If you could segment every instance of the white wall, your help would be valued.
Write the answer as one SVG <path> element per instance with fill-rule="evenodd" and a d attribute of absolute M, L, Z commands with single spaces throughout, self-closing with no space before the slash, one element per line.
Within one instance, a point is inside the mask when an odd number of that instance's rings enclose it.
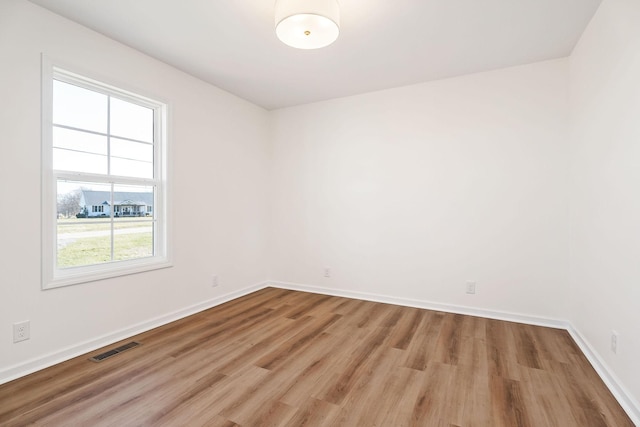
<path fill-rule="evenodd" d="M 566 315 L 635 397 L 635 405 L 640 411 L 640 370 L 637 365 L 640 360 L 640 66 L 640 3 L 636 0 L 605 0 L 574 50 L 570 62 L 570 102 L 572 114 L 571 161 L 571 311 Z M 618 355 L 610 351 L 610 330 L 619 332 Z"/>
<path fill-rule="evenodd" d="M 267 278 L 266 251 L 268 222 L 263 212 L 268 200 L 268 113 L 264 110 L 23 0 L 1 0 L 0 5 L 0 167 L 0 274 L 0 380 L 12 374 L 14 365 L 79 345 L 86 341 L 117 332 L 261 282 Z M 40 278 L 40 52 L 123 85 L 170 102 L 172 113 L 171 127 L 173 234 L 174 268 L 41 292 Z M 31 320 L 31 340 L 13 345 L 11 323 L 27 319 Z M 211 288 L 212 273 L 218 273 L 221 285 Z"/>
<path fill-rule="evenodd" d="M 567 195 L 567 60 L 556 60 L 279 110 L 273 113 L 273 181 L 271 279 L 320 287 L 548 317 L 563 317 L 568 268 Z M 478 293 L 473 296 L 465 294 L 465 282 L 477 281 Z M 323 266 L 332 267 L 332 278 L 323 278 Z"/>

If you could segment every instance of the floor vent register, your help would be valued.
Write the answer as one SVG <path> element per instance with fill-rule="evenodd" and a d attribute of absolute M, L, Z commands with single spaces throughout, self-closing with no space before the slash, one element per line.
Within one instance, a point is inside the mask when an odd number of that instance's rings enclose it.
<path fill-rule="evenodd" d="M 106 359 L 114 356 L 130 349 L 135 348 L 141 345 L 141 343 L 134 341 L 128 343 L 113 349 L 107 351 L 97 355 L 93 356 L 88 359 L 94 362 L 100 362 Z"/>

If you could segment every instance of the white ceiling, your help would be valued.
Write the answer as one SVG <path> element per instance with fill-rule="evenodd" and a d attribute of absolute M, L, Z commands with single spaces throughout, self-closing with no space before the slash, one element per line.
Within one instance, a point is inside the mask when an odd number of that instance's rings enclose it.
<path fill-rule="evenodd" d="M 268 109 L 290 106 L 438 79 L 568 56 L 602 0 L 341 0 L 341 35 L 333 45 L 319 50 L 305 51 L 287 47 L 276 38 L 274 28 L 274 0 L 31 0 L 31 1 Z"/>

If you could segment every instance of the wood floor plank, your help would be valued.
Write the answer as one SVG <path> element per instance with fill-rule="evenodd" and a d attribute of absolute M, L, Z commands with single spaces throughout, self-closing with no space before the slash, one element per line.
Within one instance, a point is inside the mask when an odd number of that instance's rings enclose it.
<path fill-rule="evenodd" d="M 346 426 L 353 425 L 375 425 L 377 420 L 384 417 L 377 414 L 382 402 L 375 398 L 382 391 L 386 392 L 387 382 L 391 379 L 389 375 L 399 363 L 400 351 L 392 348 L 386 348 L 381 346 L 376 352 L 372 353 L 372 357 L 365 359 L 358 376 L 351 377 L 353 381 L 349 388 L 345 390 L 341 405 L 342 409 L 339 418 L 335 420 L 337 424 Z M 336 397 L 330 394 L 330 398 Z"/>
<path fill-rule="evenodd" d="M 340 411 L 340 407 L 314 398 L 308 398 L 306 402 L 299 408 L 295 415 L 286 425 L 286 427 L 322 427 L 334 425 L 334 420 Z"/>
<path fill-rule="evenodd" d="M 403 350 L 406 350 L 413 338 L 424 315 L 425 311 L 423 310 L 412 308 L 405 308 L 403 317 L 399 321 L 398 326 L 392 333 L 391 345 L 395 348 Z"/>
<path fill-rule="evenodd" d="M 335 366 L 341 366 L 351 353 L 353 337 L 323 334 L 320 348 L 309 347 L 306 358 L 300 357 L 295 359 L 290 365 L 294 372 L 290 377 L 288 382 L 280 388 L 274 398 L 295 407 L 303 407 L 310 397 L 316 398 L 317 391 L 326 388 L 336 370 Z"/>
<path fill-rule="evenodd" d="M 441 425 L 443 419 L 448 418 L 447 411 L 450 394 L 451 384 L 455 374 L 456 367 L 438 362 L 429 362 L 424 371 L 424 381 L 416 399 L 413 404 L 412 419 L 413 425 L 420 426 Z"/>
<path fill-rule="evenodd" d="M 332 337 L 327 334 L 320 334 L 307 347 L 296 353 L 294 358 L 276 367 L 268 369 L 269 373 L 259 382 L 247 390 L 235 400 L 226 405 L 220 412 L 220 414 L 241 424 L 250 422 L 254 418 L 264 418 L 271 409 L 272 403 L 276 401 L 294 407 L 283 401 L 282 396 L 289 385 L 292 378 L 296 378 L 302 366 L 309 363 L 308 358 L 313 356 L 319 349 L 324 347 L 330 342 Z M 265 389 L 274 390 L 269 394 L 263 393 Z"/>
<path fill-rule="evenodd" d="M 497 377 L 492 377 L 490 386 L 492 401 L 491 405 L 492 413 L 491 417 L 492 421 L 496 427 L 508 427 L 512 426 L 523 427 L 534 427 L 536 424 L 531 420 L 530 407 L 523 400 L 523 394 L 521 390 L 521 385 L 519 381 Z"/>
<path fill-rule="evenodd" d="M 577 425 L 578 423 L 570 411 L 562 410 L 569 407 L 569 403 L 564 393 L 561 393 L 559 388 L 547 386 L 554 383 L 553 376 L 554 374 L 546 370 L 523 368 L 524 387 L 522 391 L 533 410 L 538 415 L 536 419 L 536 424 L 541 427 L 552 427 L 560 425 Z"/>
<path fill-rule="evenodd" d="M 96 354 L 135 339 L 143 345 L 96 364 L 85 355 L 0 386 L 0 426 L 44 425 L 49 426 L 210 426 L 233 427 L 264 426 L 330 426 L 511 427 L 515 426 L 556 427 L 629 427 L 634 426 L 566 331 L 461 315 L 281 289 L 267 288 L 91 353 Z"/>
<path fill-rule="evenodd" d="M 304 317 L 294 321 L 287 318 L 282 318 L 277 321 L 259 328 L 250 335 L 244 341 L 233 341 L 226 355 L 216 360 L 214 368 L 226 374 L 232 374 L 243 369 L 249 364 L 254 364 L 254 361 L 264 356 L 265 352 L 273 351 L 274 347 L 289 339 L 305 328 L 313 319 L 310 317 Z"/>
<path fill-rule="evenodd" d="M 436 354 L 440 329 L 445 318 L 445 314 L 440 312 L 431 312 L 425 311 L 417 330 L 412 341 L 407 349 L 406 360 L 404 366 L 410 368 L 423 371 L 426 368 L 429 362 L 434 360 Z"/>
<path fill-rule="evenodd" d="M 436 351 L 434 357 L 435 360 L 448 364 L 457 365 L 460 354 L 460 348 L 462 340 L 462 329 L 464 316 L 457 314 L 451 314 L 444 317 L 443 323 L 439 325 L 439 333 L 436 345 Z"/>
<path fill-rule="evenodd" d="M 360 346 L 356 349 L 342 369 L 338 371 L 330 383 L 317 396 L 321 399 L 334 404 L 340 405 L 347 395 L 353 388 L 361 375 L 366 371 L 366 361 L 376 353 L 382 346 L 387 335 L 387 333 L 384 329 L 380 328 L 371 332 Z"/>
<path fill-rule="evenodd" d="M 419 425 L 414 418 L 415 413 L 414 409 L 420 393 L 423 387 L 427 382 L 425 378 L 428 373 L 402 367 L 397 368 L 398 374 L 398 380 L 392 388 L 388 390 L 389 394 L 395 393 L 392 400 L 396 401 L 395 409 L 387 411 L 379 420 L 377 424 L 381 426 L 387 426 L 406 427 Z M 399 387 L 399 390 L 395 390 L 394 387 Z"/>
<path fill-rule="evenodd" d="M 486 324 L 486 329 L 487 359 L 489 363 L 489 375 L 516 380 L 520 379 L 520 371 L 519 364 L 517 360 L 517 350 L 513 330 L 514 326 L 509 323 L 491 319 L 487 319 Z"/>
<path fill-rule="evenodd" d="M 285 360 L 312 343 L 314 339 L 318 337 L 326 328 L 340 320 L 343 315 L 336 314 L 332 314 L 319 322 L 315 322 L 309 327 L 289 339 L 265 355 L 255 363 L 258 366 L 271 370 L 275 368 Z"/>
<path fill-rule="evenodd" d="M 353 423 L 344 423 L 344 425 L 385 425 L 380 423 L 390 412 L 394 412 L 406 397 L 405 390 L 409 377 L 413 375 L 413 371 L 407 368 L 399 367 L 401 363 L 401 350 L 390 348 L 383 348 L 380 353 L 378 358 L 374 360 L 368 368 L 369 372 L 367 377 L 363 377 L 364 381 L 360 381 L 357 386 L 358 393 L 353 393 L 349 402 L 343 406 L 347 412 L 354 413 L 356 408 L 363 408 L 362 415 Z M 387 396 L 384 400 L 377 399 L 381 391 Z"/>
<path fill-rule="evenodd" d="M 473 427 L 491 425 L 491 399 L 489 377 L 486 370 L 478 369 L 483 365 L 485 353 L 480 350 L 480 340 L 468 337 L 463 341 L 464 347 L 461 351 L 465 351 L 471 354 L 470 363 L 458 363 L 450 381 L 450 394 L 448 398 L 448 411 L 445 419 L 457 425 Z"/>

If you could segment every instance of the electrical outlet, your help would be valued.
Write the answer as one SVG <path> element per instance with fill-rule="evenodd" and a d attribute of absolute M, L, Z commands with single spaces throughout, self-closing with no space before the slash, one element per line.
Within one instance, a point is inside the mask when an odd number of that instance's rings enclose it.
<path fill-rule="evenodd" d="M 618 334 L 617 332 L 612 330 L 611 333 L 611 349 L 614 354 L 617 354 L 618 344 Z"/>
<path fill-rule="evenodd" d="M 476 282 L 468 281 L 466 284 L 466 293 L 469 294 L 475 294 L 476 292 Z"/>
<path fill-rule="evenodd" d="M 219 284 L 219 282 L 218 275 L 213 275 L 212 278 L 211 286 L 213 287 L 217 287 Z"/>
<path fill-rule="evenodd" d="M 329 278 L 331 277 L 331 268 L 329 267 L 325 267 L 324 270 L 324 277 Z"/>
<path fill-rule="evenodd" d="M 24 322 L 13 323 L 13 342 L 15 343 L 23 341 L 30 339 L 30 321 L 22 321 Z"/>

